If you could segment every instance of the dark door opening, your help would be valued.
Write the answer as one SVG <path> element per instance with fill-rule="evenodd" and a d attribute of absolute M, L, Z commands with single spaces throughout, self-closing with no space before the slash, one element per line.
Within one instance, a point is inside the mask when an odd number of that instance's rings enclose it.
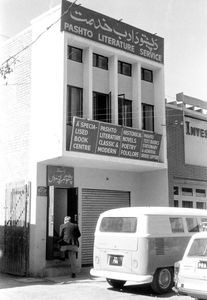
<path fill-rule="evenodd" d="M 48 205 L 48 224 L 47 228 L 48 228 L 47 232 L 46 259 L 54 259 L 59 257 L 60 255 L 59 247 L 57 242 L 59 238 L 59 230 L 60 226 L 64 221 L 64 216 L 70 216 L 72 221 L 78 223 L 78 197 L 77 188 L 58 188 L 52 187 L 50 188 Z"/>

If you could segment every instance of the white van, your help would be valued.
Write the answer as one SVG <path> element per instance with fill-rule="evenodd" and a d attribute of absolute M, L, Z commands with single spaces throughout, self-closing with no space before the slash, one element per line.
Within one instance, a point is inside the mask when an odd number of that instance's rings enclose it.
<path fill-rule="evenodd" d="M 200 224 L 207 221 L 207 210 L 203 210 L 186 208 L 162 207 L 129 207 L 110 210 L 101 214 L 98 220 L 95 232 L 94 248 L 93 267 L 90 272 L 92 276 L 105 277 L 110 285 L 116 288 L 122 288 L 126 281 L 134 281 L 140 284 L 151 283 L 152 289 L 157 293 L 164 293 L 169 291 L 173 285 L 173 277 L 174 263 L 182 258 L 185 249 L 192 234 L 201 230 Z"/>

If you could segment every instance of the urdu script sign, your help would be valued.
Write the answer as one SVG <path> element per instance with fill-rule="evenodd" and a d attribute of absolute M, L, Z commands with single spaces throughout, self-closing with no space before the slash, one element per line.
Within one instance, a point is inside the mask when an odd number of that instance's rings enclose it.
<path fill-rule="evenodd" d="M 100 43 L 126 51 L 136 55 L 141 56 L 159 63 L 164 63 L 164 39 L 154 34 L 152 34 L 102 14 L 96 12 L 77 5 L 65 0 L 62 0 L 61 27 L 61 31 L 66 31 Z"/>
<path fill-rule="evenodd" d="M 73 122 L 73 126 L 70 146 L 70 150 L 74 151 L 104 155 L 127 158 L 144 160 L 155 161 L 159 161 L 159 155 L 162 135 L 158 134 L 120 126 L 103 122 L 81 119 L 83 118 L 74 117 Z"/>

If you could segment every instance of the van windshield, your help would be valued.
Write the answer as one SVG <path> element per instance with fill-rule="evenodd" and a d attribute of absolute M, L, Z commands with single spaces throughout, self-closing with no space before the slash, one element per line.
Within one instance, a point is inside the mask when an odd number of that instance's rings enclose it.
<path fill-rule="evenodd" d="M 206 256 L 207 258 L 207 239 L 201 238 L 199 239 L 195 239 L 191 246 L 191 247 L 187 256 Z"/>
<path fill-rule="evenodd" d="M 100 231 L 103 232 L 113 232 L 128 233 L 132 233 L 136 232 L 137 222 L 137 218 L 135 217 L 104 217 L 101 222 L 100 227 Z"/>

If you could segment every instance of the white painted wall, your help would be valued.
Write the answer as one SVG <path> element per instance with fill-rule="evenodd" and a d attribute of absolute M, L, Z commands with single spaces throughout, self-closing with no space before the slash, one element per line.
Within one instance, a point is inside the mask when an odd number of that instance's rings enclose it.
<path fill-rule="evenodd" d="M 93 91 L 94 91 L 107 94 L 109 93 L 109 71 L 101 69 L 102 68 L 93 67 L 93 79 L 94 77 L 93 84 Z"/>
<path fill-rule="evenodd" d="M 150 172 L 142 173 L 140 177 L 140 192 L 141 197 L 146 205 L 155 206 L 169 206 L 168 191 L 168 177 L 167 170 L 160 170 L 158 171 L 154 171 Z"/>
<path fill-rule="evenodd" d="M 78 63 L 71 60 L 67 59 L 67 84 L 70 85 L 78 87 L 83 87 L 83 65 L 82 63 Z"/>
<path fill-rule="evenodd" d="M 42 164 L 37 164 L 34 168 L 32 182 L 32 194 L 31 213 L 30 236 L 30 253 L 29 266 L 31 275 L 33 274 L 38 275 L 42 275 L 42 271 L 46 265 L 46 259 L 45 261 L 46 253 L 46 237 L 47 215 L 47 196 L 37 196 L 36 192 L 37 190 L 37 186 L 46 186 L 46 165 Z"/>
<path fill-rule="evenodd" d="M 154 105 L 154 87 L 153 83 L 152 83 L 145 81 L 142 80 L 141 83 L 141 89 L 142 99 L 142 103 L 151 104 L 149 105 Z"/>
<path fill-rule="evenodd" d="M 61 155 L 62 151 L 63 125 L 63 81 L 64 51 L 64 43 L 63 41 L 64 35 L 60 32 L 59 23 L 58 23 L 52 27 L 33 45 L 32 52 L 32 107 L 31 111 L 32 133 L 32 140 L 33 142 L 31 152 L 33 157 L 38 161 Z M 33 35 L 33 40 L 49 25 L 58 19 L 60 12 L 58 9 L 54 14 L 50 14 L 43 18 L 41 17 L 34 21 L 32 25 Z"/>

